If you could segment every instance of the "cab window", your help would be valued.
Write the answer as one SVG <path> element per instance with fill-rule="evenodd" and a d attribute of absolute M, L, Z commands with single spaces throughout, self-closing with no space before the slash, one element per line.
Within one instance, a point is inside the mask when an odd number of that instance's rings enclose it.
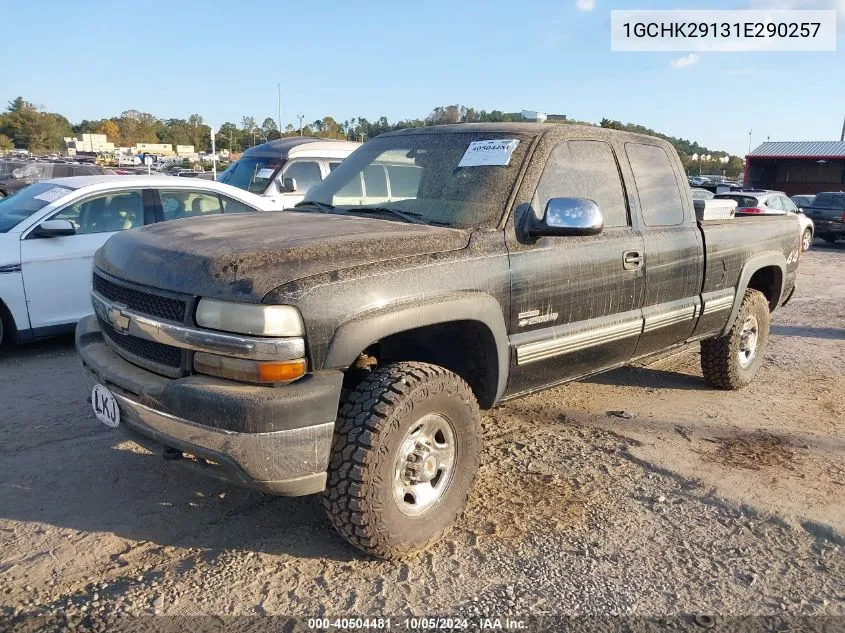
<path fill-rule="evenodd" d="M 605 227 L 620 227 L 629 225 L 626 201 L 617 163 L 610 145 L 602 141 L 583 140 L 561 141 L 554 148 L 548 159 L 536 191 L 532 205 L 539 218 L 544 211 L 549 200 L 556 197 L 575 197 L 593 200 L 598 205 L 603 217 Z"/>
<path fill-rule="evenodd" d="M 314 161 L 303 161 L 292 162 L 283 170 L 282 179 L 291 178 L 296 179 L 296 193 L 306 194 L 314 185 L 319 184 L 322 180 L 322 176 L 319 164 Z"/>

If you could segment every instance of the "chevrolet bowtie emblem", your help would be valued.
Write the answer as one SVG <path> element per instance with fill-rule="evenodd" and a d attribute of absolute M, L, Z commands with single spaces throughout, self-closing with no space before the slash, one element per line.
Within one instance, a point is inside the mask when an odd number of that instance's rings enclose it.
<path fill-rule="evenodd" d="M 107 316 L 109 322 L 119 333 L 124 333 L 128 330 L 130 322 L 130 317 L 123 313 L 121 309 L 117 307 L 112 307 L 108 309 Z"/>

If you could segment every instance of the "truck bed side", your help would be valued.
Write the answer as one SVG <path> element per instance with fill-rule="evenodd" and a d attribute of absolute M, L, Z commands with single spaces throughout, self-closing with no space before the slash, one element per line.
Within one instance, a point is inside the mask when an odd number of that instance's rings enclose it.
<path fill-rule="evenodd" d="M 760 290 L 766 295 L 772 311 L 789 296 L 794 286 L 800 251 L 800 230 L 796 216 L 787 214 L 774 216 L 746 216 L 730 219 L 699 222 L 704 241 L 705 261 L 705 273 L 702 287 L 703 311 L 694 332 L 696 338 L 724 330 L 732 320 L 747 288 L 751 287 Z"/>

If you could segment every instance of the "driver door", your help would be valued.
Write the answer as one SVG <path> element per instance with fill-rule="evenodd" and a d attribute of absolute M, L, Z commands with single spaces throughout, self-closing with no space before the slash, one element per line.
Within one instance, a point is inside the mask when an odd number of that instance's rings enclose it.
<path fill-rule="evenodd" d="M 22 273 L 31 326 L 34 330 L 54 328 L 76 322 L 93 312 L 90 297 L 93 254 L 106 240 L 117 232 L 145 224 L 145 190 L 124 190 L 95 195 L 70 204 L 45 219 L 70 221 L 76 229 L 76 234 L 57 237 L 37 237 L 31 230 L 22 237 L 21 248 Z"/>

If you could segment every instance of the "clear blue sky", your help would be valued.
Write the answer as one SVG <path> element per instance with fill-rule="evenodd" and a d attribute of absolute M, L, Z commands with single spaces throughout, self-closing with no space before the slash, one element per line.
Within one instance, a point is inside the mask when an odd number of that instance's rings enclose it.
<path fill-rule="evenodd" d="M 167 3 L 44 0 L 9 3 L 3 8 L 5 77 L 0 88 L 0 104 L 20 96 L 48 110 L 61 113 L 73 122 L 114 116 L 131 107 L 166 119 L 200 113 L 208 123 L 237 122 L 245 115 L 277 118 L 277 81 L 282 83 L 282 122 L 293 123 L 301 112 L 309 122 L 328 114 L 341 121 L 353 117 L 423 118 L 434 106 L 459 103 L 481 109 L 511 111 L 533 109 L 596 122 L 603 117 L 638 123 L 718 149 L 745 154 L 751 127 L 755 145 L 762 140 L 838 140 L 845 112 L 845 48 L 842 25 L 845 18 L 845 0 L 726 0 L 614 2 L 603 0 L 424 2 L 283 2 L 239 0 L 172 1 Z M 611 53 L 609 42 L 610 8 L 839 8 L 839 50 L 834 53 L 701 53 L 696 64 L 674 69 L 671 62 L 685 53 Z"/>

